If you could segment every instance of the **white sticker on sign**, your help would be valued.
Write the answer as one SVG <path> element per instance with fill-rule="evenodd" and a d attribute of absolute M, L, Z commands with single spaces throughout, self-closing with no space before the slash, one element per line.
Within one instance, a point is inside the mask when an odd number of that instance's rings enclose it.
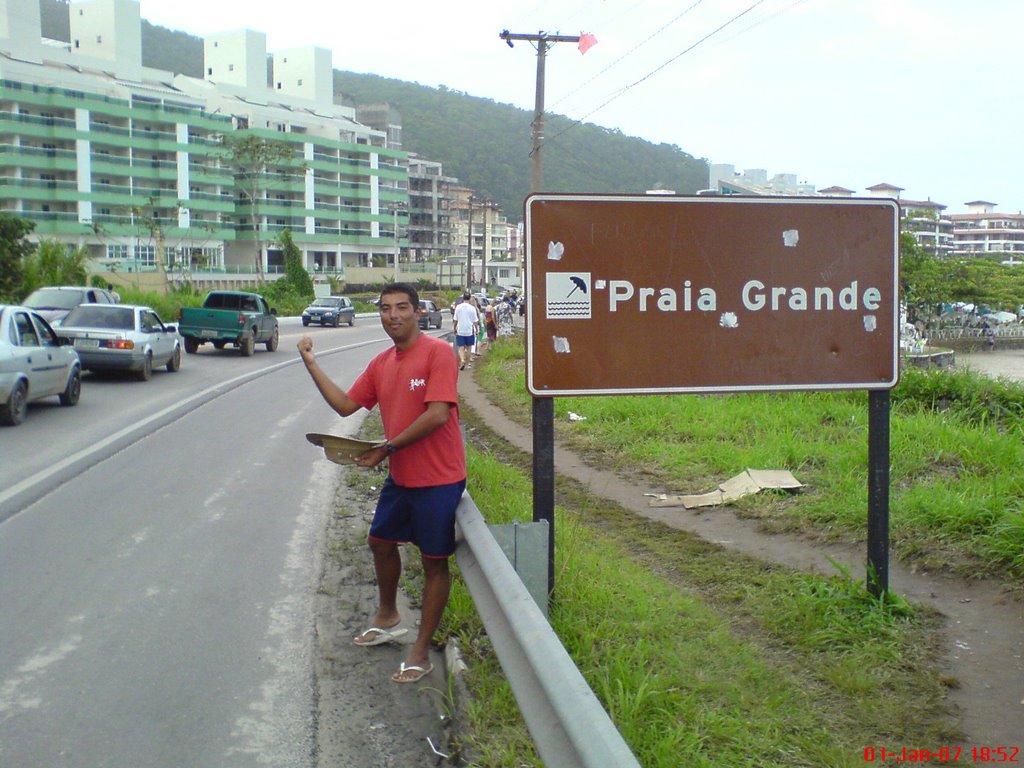
<path fill-rule="evenodd" d="M 591 272 L 551 272 L 546 275 L 546 319 L 591 319 Z"/>
<path fill-rule="evenodd" d="M 568 338 L 563 337 L 553 336 L 552 339 L 555 353 L 564 354 L 569 354 L 571 351 Z"/>
<path fill-rule="evenodd" d="M 795 229 L 791 229 L 783 231 L 783 241 L 785 247 L 796 247 L 799 241 L 799 231 Z"/>
<path fill-rule="evenodd" d="M 561 260 L 564 253 L 564 245 L 560 242 L 549 242 L 548 246 L 547 259 L 556 261 Z"/>

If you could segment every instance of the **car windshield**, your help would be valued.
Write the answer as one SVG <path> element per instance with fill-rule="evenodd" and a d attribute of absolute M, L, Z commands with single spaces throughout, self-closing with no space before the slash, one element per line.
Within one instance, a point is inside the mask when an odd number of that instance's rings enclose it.
<path fill-rule="evenodd" d="M 128 330 L 134 329 L 134 310 L 130 308 L 89 305 L 80 305 L 71 311 L 63 322 L 63 327 L 68 328 L 77 327 Z"/>
<path fill-rule="evenodd" d="M 340 299 L 328 298 L 318 298 L 313 302 L 312 306 L 323 307 L 339 307 L 341 303 Z"/>
<path fill-rule="evenodd" d="M 43 288 L 35 291 L 24 300 L 23 305 L 29 308 L 47 310 L 51 309 L 64 310 L 72 309 L 81 303 L 84 298 L 82 291 L 62 290 L 51 288 Z"/>

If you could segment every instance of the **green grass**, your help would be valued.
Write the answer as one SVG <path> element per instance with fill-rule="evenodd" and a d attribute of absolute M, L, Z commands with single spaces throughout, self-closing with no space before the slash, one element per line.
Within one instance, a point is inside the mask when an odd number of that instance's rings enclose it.
<path fill-rule="evenodd" d="M 943 743 L 957 735 L 945 706 L 943 686 L 935 670 L 938 618 L 893 597 L 873 601 L 862 586 L 840 573 L 831 578 L 797 573 L 742 557 L 626 512 L 607 501 L 590 497 L 572 482 L 560 479 L 556 516 L 557 590 L 551 621 L 561 639 L 643 766 L 861 766 L 863 746 L 879 742 Z M 480 766 L 538 765 L 509 691 L 464 586 L 457 581 L 442 632 L 456 635 L 470 660 L 470 683 L 475 695 L 465 744 Z M 466 413 L 470 436 L 470 492 L 491 523 L 531 519 L 528 460 Z"/>
<path fill-rule="evenodd" d="M 801 531 L 813 537 L 860 542 L 866 536 L 867 434 L 867 394 L 862 392 L 826 392 L 574 398 L 555 399 L 556 440 L 610 466 L 637 476 L 654 490 L 687 493 L 707 491 L 746 468 L 786 468 L 809 487 L 793 499 L 762 495 L 736 505 L 740 514 L 761 519 L 769 530 Z M 894 554 L 927 567 L 948 569 L 964 577 L 996 577 L 1019 592 L 1024 574 L 1024 386 L 967 372 L 929 372 L 909 368 L 892 394 L 890 526 Z M 480 380 L 502 407 L 524 422 L 529 418 L 529 397 L 525 389 L 521 341 L 499 344 Z M 568 422 L 569 411 L 586 416 L 586 421 Z"/>

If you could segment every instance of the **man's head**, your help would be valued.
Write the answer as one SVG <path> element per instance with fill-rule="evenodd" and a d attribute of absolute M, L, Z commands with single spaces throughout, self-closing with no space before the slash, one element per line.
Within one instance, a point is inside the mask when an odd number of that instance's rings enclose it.
<path fill-rule="evenodd" d="M 406 283 L 396 282 L 385 286 L 380 295 L 381 300 L 387 295 L 398 293 L 405 293 L 413 306 L 418 308 L 419 304 L 419 298 L 417 290 L 410 284 Z"/>
<path fill-rule="evenodd" d="M 463 295 L 463 299 L 464 301 L 468 301 L 471 297 L 471 296 L 470 292 L 466 291 Z"/>
<path fill-rule="evenodd" d="M 419 333 L 419 300 L 418 293 L 414 287 L 405 283 L 393 283 L 383 288 L 379 300 L 379 308 L 382 327 L 398 347 L 403 348 L 415 341 Z"/>

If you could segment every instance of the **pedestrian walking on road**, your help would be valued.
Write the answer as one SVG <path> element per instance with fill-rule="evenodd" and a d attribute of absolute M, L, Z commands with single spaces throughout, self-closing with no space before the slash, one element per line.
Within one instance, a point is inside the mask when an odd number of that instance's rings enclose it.
<path fill-rule="evenodd" d="M 508 337 L 512 336 L 514 332 L 513 321 L 513 308 L 510 299 L 506 297 L 498 300 L 495 306 L 494 313 L 498 336 Z"/>
<path fill-rule="evenodd" d="M 454 314 L 455 326 L 455 346 L 458 353 L 460 362 L 459 369 L 461 370 L 471 363 L 471 351 L 476 342 L 476 335 L 480 320 L 479 312 L 470 300 L 470 294 L 467 290 L 463 297 L 463 301 L 456 306 Z"/>
<path fill-rule="evenodd" d="M 418 321 L 419 296 L 414 286 L 394 282 L 381 292 L 379 306 L 381 323 L 394 345 L 374 358 L 347 393 L 331 380 L 316 361 L 311 337 L 305 335 L 298 343 L 299 354 L 323 398 L 340 416 L 348 416 L 363 408 L 370 409 L 379 404 L 386 442 L 355 457 L 358 467 L 374 468 L 387 458 L 390 469 L 379 496 L 368 538 L 378 582 L 379 606 L 368 628 L 352 640 L 358 646 L 374 646 L 388 643 L 405 634 L 397 606 L 397 592 L 402 566 L 399 544 L 411 542 L 419 548 L 425 576 L 420 624 L 417 637 L 392 680 L 399 683 L 415 683 L 434 669 L 429 659 L 430 643 L 442 617 L 450 592 L 449 558 L 455 550 L 455 511 L 466 485 L 466 461 L 459 423 L 456 362 L 449 343 L 420 332 Z"/>

